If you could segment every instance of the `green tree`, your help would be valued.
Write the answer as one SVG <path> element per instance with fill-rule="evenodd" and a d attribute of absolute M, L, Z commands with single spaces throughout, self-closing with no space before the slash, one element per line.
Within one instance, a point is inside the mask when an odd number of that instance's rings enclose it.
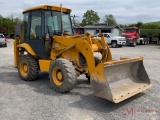
<path fill-rule="evenodd" d="M 100 18 L 98 15 L 98 13 L 92 10 L 87 10 L 85 14 L 84 12 L 83 19 L 81 25 L 83 26 L 88 25 L 92 25 L 99 22 Z"/>
<path fill-rule="evenodd" d="M 0 27 L 1 31 L 7 34 L 10 34 L 15 32 L 15 27 L 17 24 L 22 22 L 20 18 L 12 16 L 14 15 L 12 14 L 7 17 L 4 17 L 0 15 Z"/>
<path fill-rule="evenodd" d="M 3 18 L 2 28 L 3 26 L 3 28 L 7 28 L 7 31 L 5 32 L 9 33 L 13 33 L 14 31 L 14 23 L 8 18 Z"/>
<path fill-rule="evenodd" d="M 18 17 L 17 17 L 13 19 L 14 24 L 16 25 L 23 22 L 22 21 L 19 17 Z"/>
<path fill-rule="evenodd" d="M 137 22 L 136 27 L 140 28 L 143 24 L 142 22 Z"/>
<path fill-rule="evenodd" d="M 4 16 L 0 15 L 0 28 L 2 25 L 3 17 Z"/>
<path fill-rule="evenodd" d="M 142 22 L 136 22 L 138 23 L 133 23 L 127 26 L 132 27 L 136 27 L 140 28 L 143 24 Z"/>
<path fill-rule="evenodd" d="M 105 15 L 104 20 L 104 22 L 110 26 L 114 26 L 117 25 L 116 19 L 115 19 L 113 15 L 109 14 L 110 15 Z"/>

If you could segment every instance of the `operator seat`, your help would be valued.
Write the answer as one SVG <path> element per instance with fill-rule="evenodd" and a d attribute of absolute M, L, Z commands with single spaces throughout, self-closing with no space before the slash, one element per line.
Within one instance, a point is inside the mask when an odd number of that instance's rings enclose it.
<path fill-rule="evenodd" d="M 37 39 L 41 39 L 42 38 L 42 34 L 41 25 L 36 25 L 35 29 L 36 37 Z"/>

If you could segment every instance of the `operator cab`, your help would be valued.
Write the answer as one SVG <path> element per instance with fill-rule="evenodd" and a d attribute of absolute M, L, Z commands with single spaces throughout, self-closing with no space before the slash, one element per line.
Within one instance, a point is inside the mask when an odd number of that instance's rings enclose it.
<path fill-rule="evenodd" d="M 67 30 L 69 35 L 73 35 L 73 33 L 70 15 L 71 10 L 66 8 L 62 8 L 58 6 L 54 6 L 44 5 L 42 6 L 40 6 L 28 9 L 28 10 L 23 11 L 23 25 L 22 29 L 21 42 L 23 42 L 27 43 L 31 46 L 38 57 L 44 57 L 49 56 L 49 50 L 46 49 L 50 47 L 46 47 L 49 45 L 51 46 L 52 40 L 54 35 L 63 35 L 63 32 Z M 61 11 L 62 9 L 62 13 Z"/>

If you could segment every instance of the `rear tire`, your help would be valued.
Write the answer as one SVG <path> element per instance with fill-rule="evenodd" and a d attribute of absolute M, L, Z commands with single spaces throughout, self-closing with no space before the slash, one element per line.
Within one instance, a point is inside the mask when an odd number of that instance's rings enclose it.
<path fill-rule="evenodd" d="M 18 64 L 18 71 L 19 75 L 21 78 L 22 79 L 26 81 L 31 81 L 36 79 L 38 75 L 38 63 L 36 59 L 29 55 L 22 55 L 19 57 Z"/>
<path fill-rule="evenodd" d="M 111 46 L 114 48 L 118 47 L 117 46 L 117 41 L 112 41 Z"/>
<path fill-rule="evenodd" d="M 143 40 L 141 43 L 141 45 L 145 45 L 145 41 Z"/>
<path fill-rule="evenodd" d="M 5 42 L 4 47 L 7 47 L 7 43 L 6 44 Z"/>
<path fill-rule="evenodd" d="M 134 40 L 132 44 L 132 47 L 135 47 L 137 44 L 136 40 Z"/>
<path fill-rule="evenodd" d="M 63 93 L 68 92 L 72 90 L 76 84 L 77 80 L 77 76 L 75 68 L 71 62 L 65 59 L 61 58 L 60 58 L 56 60 L 55 60 L 51 63 L 50 68 L 49 74 L 50 80 L 52 86 L 55 91 Z"/>
<path fill-rule="evenodd" d="M 144 45 L 147 45 L 148 44 L 146 40 Z"/>

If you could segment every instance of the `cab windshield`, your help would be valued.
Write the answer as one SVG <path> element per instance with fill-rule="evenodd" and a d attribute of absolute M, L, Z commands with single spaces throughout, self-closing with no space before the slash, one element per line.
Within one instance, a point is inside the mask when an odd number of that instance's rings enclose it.
<path fill-rule="evenodd" d="M 50 33 L 48 34 L 53 35 L 57 34 L 55 35 L 59 34 L 58 35 L 62 34 L 61 19 L 61 12 L 53 11 L 45 11 L 45 33 Z M 69 33 L 69 35 L 73 35 L 73 32 L 71 22 L 70 15 L 67 13 L 62 13 L 63 25 L 63 32 L 66 31 L 70 32 Z"/>
<path fill-rule="evenodd" d="M 123 32 L 127 33 L 131 33 L 129 32 L 133 33 L 131 32 L 136 32 L 136 29 L 125 29 L 126 30 Z"/>
<path fill-rule="evenodd" d="M 107 33 L 112 37 L 115 37 L 115 35 L 111 33 Z"/>

